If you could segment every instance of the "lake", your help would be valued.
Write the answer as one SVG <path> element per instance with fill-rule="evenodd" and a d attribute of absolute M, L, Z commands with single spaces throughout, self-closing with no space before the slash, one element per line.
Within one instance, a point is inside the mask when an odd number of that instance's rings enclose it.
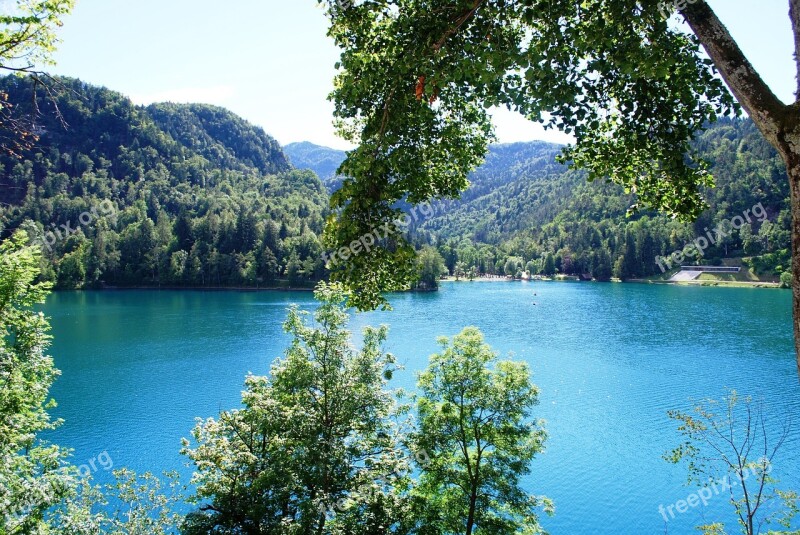
<path fill-rule="evenodd" d="M 425 367 L 429 355 L 437 350 L 436 336 L 457 334 L 466 325 L 477 325 L 500 354 L 529 362 L 541 395 L 535 416 L 547 420 L 547 450 L 534 461 L 525 485 L 530 492 L 554 499 L 557 515 L 541 519 L 551 534 L 690 534 L 694 525 L 731 518 L 726 498 L 721 495 L 666 522 L 657 509 L 687 498 L 695 489 L 685 486 L 686 470 L 663 461 L 662 455 L 682 441 L 666 411 L 691 408 L 691 399 L 721 398 L 728 388 L 762 399 L 770 428 L 775 430 L 788 415 L 800 415 L 800 390 L 793 356 L 790 291 L 754 289 L 685 287 L 658 285 L 539 282 L 445 282 L 440 292 L 392 295 L 393 311 L 355 315 L 351 326 L 359 332 L 364 325 L 390 324 L 388 348 L 406 368 L 393 381 L 395 387 L 413 388 L 415 373 Z M 177 470 L 187 478 L 192 473 L 179 453 L 181 437 L 188 437 L 196 417 L 208 417 L 238 406 L 245 374 L 266 374 L 273 359 L 281 355 L 289 340 L 280 327 L 292 302 L 310 310 L 315 304 L 309 292 L 101 291 L 53 293 L 43 309 L 51 318 L 55 340 L 51 352 L 62 374 L 51 392 L 60 405 L 53 412 L 66 423 L 48 437 L 74 449 L 74 464 L 88 464 L 106 451 L 115 468 L 128 467 L 138 471 Z M 782 488 L 800 491 L 800 420 L 796 422 L 773 464 Z M 109 474 L 96 462 L 96 479 L 106 481 Z"/>

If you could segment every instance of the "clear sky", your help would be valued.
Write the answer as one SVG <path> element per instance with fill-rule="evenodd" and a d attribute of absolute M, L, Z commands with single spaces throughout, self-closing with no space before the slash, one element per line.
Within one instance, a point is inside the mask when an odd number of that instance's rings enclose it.
<path fill-rule="evenodd" d="M 339 52 L 326 36 L 327 20 L 314 0 L 80 0 L 61 30 L 62 43 L 55 57 L 58 63 L 51 71 L 119 91 L 141 104 L 168 100 L 176 102 L 203 102 L 224 106 L 263 128 L 282 144 L 305 140 L 337 148 L 347 148 L 347 144 L 337 138 L 331 125 L 332 104 L 325 99 L 332 88 L 333 67 Z M 786 102 L 792 101 L 795 84 L 792 35 L 788 15 L 788 0 L 713 0 L 709 1 L 772 89 Z M 500 142 L 542 139 L 563 143 L 569 139 L 557 132 L 547 131 L 503 109 L 494 114 Z"/>

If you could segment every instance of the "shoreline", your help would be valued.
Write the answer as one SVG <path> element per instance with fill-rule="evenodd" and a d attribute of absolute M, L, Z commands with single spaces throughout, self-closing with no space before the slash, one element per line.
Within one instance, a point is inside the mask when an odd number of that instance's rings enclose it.
<path fill-rule="evenodd" d="M 457 280 L 451 277 L 438 282 L 443 283 L 468 283 L 472 282 L 485 283 L 524 283 L 547 282 L 571 282 L 624 283 L 681 286 L 706 287 L 750 288 L 759 289 L 782 289 L 780 283 L 763 281 L 674 281 L 664 280 L 630 279 L 624 281 L 614 280 L 610 281 L 580 280 L 576 278 L 530 279 L 513 279 L 497 277 L 477 277 L 471 280 L 464 278 Z M 246 292 L 314 292 L 314 287 L 304 286 L 300 287 L 282 286 L 258 287 L 226 286 L 105 286 L 101 287 L 73 288 L 53 288 L 53 292 L 122 291 L 200 291 L 219 292 L 223 291 Z M 406 292 L 432 292 L 437 290 L 410 289 Z"/>
<path fill-rule="evenodd" d="M 624 282 L 643 284 L 685 286 L 708 287 L 750 288 L 759 289 L 782 289 L 781 284 L 777 282 L 757 281 L 715 281 L 711 280 L 693 281 L 670 281 L 668 280 L 662 281 L 642 279 L 630 279 Z"/>
<path fill-rule="evenodd" d="M 445 279 L 439 282 L 461 283 L 462 282 L 527 282 L 531 283 L 540 282 L 580 282 L 603 283 L 622 283 L 645 284 L 663 285 L 709 287 L 749 288 L 760 289 L 782 289 L 780 283 L 776 282 L 760 281 L 712 281 L 708 280 L 700 281 L 680 281 L 637 279 L 630 279 L 623 281 L 615 279 L 610 281 L 580 280 L 576 278 L 555 279 L 523 279 L 491 278 L 477 277 L 471 281 L 467 279 L 456 280 L 452 278 Z"/>

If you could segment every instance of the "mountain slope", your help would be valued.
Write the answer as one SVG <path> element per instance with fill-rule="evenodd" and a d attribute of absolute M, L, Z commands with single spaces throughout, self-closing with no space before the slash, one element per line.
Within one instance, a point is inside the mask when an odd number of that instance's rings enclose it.
<path fill-rule="evenodd" d="M 120 94 L 72 79 L 60 79 L 55 102 L 34 91 L 30 80 L 8 77 L 0 79 L 0 91 L 7 93 L 16 113 L 33 114 L 34 97 L 40 110 L 37 127 L 41 139 L 19 159 L 0 154 L 0 229 L 2 238 L 23 224 L 45 242 L 47 265 L 44 274 L 63 288 L 87 285 L 139 285 L 254 286 L 284 277 L 295 283 L 317 279 L 324 275 L 319 239 L 327 209 L 327 192 L 313 172 L 293 170 L 276 141 L 254 126 L 222 108 L 200 105 L 155 104 L 144 109 Z M 59 123 L 54 112 L 56 104 L 68 126 Z"/>
<path fill-rule="evenodd" d="M 753 256 L 753 268 L 768 278 L 776 278 L 788 265 L 789 228 L 788 181 L 781 160 L 749 120 L 722 119 L 697 138 L 694 143 L 711 165 L 717 187 L 705 192 L 710 208 L 693 224 L 680 223 L 653 212 L 644 211 L 628 216 L 629 209 L 637 199 L 609 182 L 588 183 L 584 172 L 571 170 L 555 161 L 562 147 L 544 142 L 503 144 L 491 146 L 485 163 L 469 176 L 470 186 L 458 200 L 436 201 L 434 215 L 416 225 L 415 244 L 437 243 L 452 273 L 459 261 L 479 272 L 498 273 L 532 270 L 538 272 L 592 275 L 603 280 L 615 275 L 621 278 L 655 276 L 661 273 L 656 257 L 671 254 L 716 227 L 757 208 L 766 214 L 765 219 L 750 220 L 740 229 L 732 229 L 716 243 L 685 261 L 719 263 L 725 258 Z M 294 163 L 328 174 L 342 162 L 344 153 L 307 143 L 286 147 Z M 328 188 L 337 186 L 328 176 Z"/>
<path fill-rule="evenodd" d="M 291 166 L 276 140 L 267 135 L 263 130 L 252 125 L 222 108 L 209 105 L 161 103 L 149 106 L 146 111 L 158 127 L 184 146 L 201 155 L 219 167 L 242 170 L 253 168 L 264 174 L 272 174 L 289 170 Z"/>
<path fill-rule="evenodd" d="M 582 174 L 555 163 L 555 147 L 528 144 L 493 147 L 485 165 L 470 176 L 472 185 L 460 200 L 443 203 L 433 218 L 423 223 L 422 229 L 435 234 L 447 244 L 440 246 L 452 270 L 458 261 L 492 272 L 505 272 L 508 258 L 514 259 L 509 269 L 514 273 L 522 269 L 542 271 L 546 263 L 553 266 L 547 273 L 591 274 L 604 279 L 614 275 L 624 278 L 656 275 L 661 272 L 655 256 L 668 255 L 717 227 L 756 209 L 765 215 L 729 232 L 717 243 L 687 258 L 687 262 L 721 262 L 723 258 L 754 256 L 753 267 L 769 278 L 775 278 L 788 267 L 789 227 L 788 181 L 780 158 L 755 128 L 751 121 L 725 119 L 710 127 L 694 143 L 708 161 L 716 180 L 716 188 L 704 192 L 710 207 L 694 224 L 684 224 L 647 211 L 625 216 L 635 199 L 613 183 L 587 183 Z"/>

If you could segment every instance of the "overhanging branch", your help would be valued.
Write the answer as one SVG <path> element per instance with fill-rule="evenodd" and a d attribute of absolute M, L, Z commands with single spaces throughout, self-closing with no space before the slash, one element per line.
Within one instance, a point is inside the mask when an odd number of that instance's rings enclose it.
<path fill-rule="evenodd" d="M 680 11 L 712 60 L 731 91 L 765 136 L 774 146 L 778 146 L 779 141 L 778 137 L 784 117 L 789 109 L 773 92 L 754 68 L 728 30 L 705 0 L 701 0 L 683 7 Z M 789 0 L 794 4 L 800 4 L 800 0 Z"/>

